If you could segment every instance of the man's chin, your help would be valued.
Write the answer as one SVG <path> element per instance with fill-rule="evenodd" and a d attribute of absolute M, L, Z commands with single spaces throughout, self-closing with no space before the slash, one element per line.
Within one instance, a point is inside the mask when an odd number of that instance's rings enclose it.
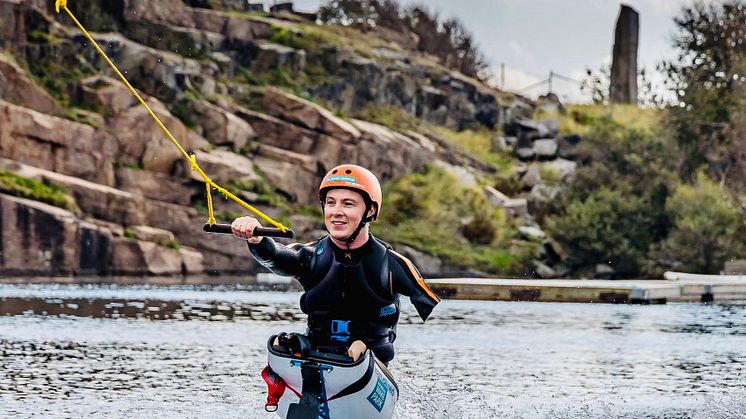
<path fill-rule="evenodd" d="M 344 240 L 348 238 L 352 232 L 348 233 L 347 231 L 330 231 L 330 236 L 335 239 L 340 240 Z"/>

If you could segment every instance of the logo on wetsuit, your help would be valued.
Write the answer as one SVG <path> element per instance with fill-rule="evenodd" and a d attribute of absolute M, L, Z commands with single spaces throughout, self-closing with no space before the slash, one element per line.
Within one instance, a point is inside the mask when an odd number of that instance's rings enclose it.
<path fill-rule="evenodd" d="M 396 312 L 396 307 L 393 303 L 389 305 L 381 308 L 380 311 L 380 316 L 383 317 L 393 314 Z"/>

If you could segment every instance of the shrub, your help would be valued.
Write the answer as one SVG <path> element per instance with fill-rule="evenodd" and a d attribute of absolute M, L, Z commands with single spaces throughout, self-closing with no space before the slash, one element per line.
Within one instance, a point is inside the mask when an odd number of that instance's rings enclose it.
<path fill-rule="evenodd" d="M 425 173 L 408 175 L 387 186 L 384 191 L 384 206 L 381 222 L 374 227 L 374 232 L 394 244 L 405 244 L 438 257 L 455 266 L 474 268 L 495 273 L 512 273 L 521 271 L 523 264 L 522 254 L 516 253 L 509 243 L 514 232 L 502 211 L 488 204 L 481 190 L 461 185 L 456 177 L 442 169 L 430 168 Z"/>
<path fill-rule="evenodd" d="M 678 186 L 665 206 L 672 219 L 672 230 L 662 245 L 660 255 L 670 267 L 690 272 L 717 274 L 722 267 L 725 261 L 740 254 L 743 249 L 743 225 L 741 212 L 734 204 L 731 196 L 700 172 L 695 183 L 691 185 L 683 184 Z"/>

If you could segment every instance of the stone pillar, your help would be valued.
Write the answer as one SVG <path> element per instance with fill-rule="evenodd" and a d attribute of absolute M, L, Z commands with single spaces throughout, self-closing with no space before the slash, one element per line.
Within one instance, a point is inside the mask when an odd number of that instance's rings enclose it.
<path fill-rule="evenodd" d="M 620 13 L 616 25 L 611 72 L 609 97 L 611 103 L 627 103 L 636 104 L 638 99 L 637 78 L 638 69 L 637 64 L 639 28 L 639 15 L 637 11 L 626 5 L 621 5 Z"/>

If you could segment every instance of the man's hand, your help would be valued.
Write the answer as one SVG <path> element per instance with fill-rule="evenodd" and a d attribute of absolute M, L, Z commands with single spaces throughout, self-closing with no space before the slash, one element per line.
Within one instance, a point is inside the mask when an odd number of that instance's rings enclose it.
<path fill-rule="evenodd" d="M 347 355 L 351 357 L 353 361 L 357 361 L 363 353 L 367 350 L 367 346 L 361 340 L 355 340 L 351 345 L 347 351 Z"/>
<path fill-rule="evenodd" d="M 239 238 L 246 239 L 250 243 L 256 244 L 260 242 L 263 237 L 254 237 L 253 232 L 256 227 L 260 227 L 261 225 L 255 218 L 248 216 L 244 216 L 246 217 L 241 217 L 234 220 L 231 225 L 232 231 L 235 236 Z"/>

